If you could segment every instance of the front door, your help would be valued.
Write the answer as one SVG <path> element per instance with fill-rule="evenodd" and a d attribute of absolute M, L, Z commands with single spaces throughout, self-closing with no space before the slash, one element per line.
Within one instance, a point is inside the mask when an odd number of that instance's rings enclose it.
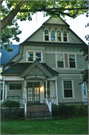
<path fill-rule="evenodd" d="M 29 82 L 28 85 L 28 93 L 27 91 L 28 99 L 28 103 L 39 103 L 40 101 L 40 83 L 38 82 Z"/>

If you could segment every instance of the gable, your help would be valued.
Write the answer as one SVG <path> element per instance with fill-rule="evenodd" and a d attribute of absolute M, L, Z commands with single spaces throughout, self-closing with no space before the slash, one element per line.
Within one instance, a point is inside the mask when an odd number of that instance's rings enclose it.
<path fill-rule="evenodd" d="M 57 18 L 52 18 L 48 19 L 44 24 L 43 22 L 43 26 L 45 24 L 53 24 L 64 25 L 68 25 L 63 19 Z"/>
<path fill-rule="evenodd" d="M 45 76 L 45 73 L 36 65 L 25 75 L 28 76 Z"/>

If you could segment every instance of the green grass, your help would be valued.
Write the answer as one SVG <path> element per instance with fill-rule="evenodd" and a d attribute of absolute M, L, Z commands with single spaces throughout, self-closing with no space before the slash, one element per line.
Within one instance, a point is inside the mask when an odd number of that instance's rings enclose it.
<path fill-rule="evenodd" d="M 82 117 L 78 118 L 71 118 L 63 120 L 30 120 L 32 121 L 28 120 L 22 120 L 6 121 L 1 121 L 1 134 L 88 134 L 88 117 Z"/>

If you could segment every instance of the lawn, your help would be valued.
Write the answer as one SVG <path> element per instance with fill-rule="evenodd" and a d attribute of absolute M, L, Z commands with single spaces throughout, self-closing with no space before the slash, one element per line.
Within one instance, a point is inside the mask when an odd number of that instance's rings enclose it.
<path fill-rule="evenodd" d="M 60 120 L 30 120 L 32 121 L 28 120 L 22 120 L 6 121 L 1 121 L 1 134 L 88 134 L 88 117 L 82 117 L 78 118 L 72 118 Z"/>

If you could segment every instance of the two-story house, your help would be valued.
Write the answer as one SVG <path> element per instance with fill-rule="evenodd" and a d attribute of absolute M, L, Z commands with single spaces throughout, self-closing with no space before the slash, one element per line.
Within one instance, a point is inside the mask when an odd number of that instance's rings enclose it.
<path fill-rule="evenodd" d="M 59 18 L 50 18 L 45 22 L 43 23 L 41 27 L 37 30 L 29 37 L 22 43 L 21 42 L 20 47 L 19 54 L 15 57 L 9 62 L 8 62 L 6 66 L 10 65 L 11 62 L 12 66 L 2 72 L 3 78 L 3 100 L 6 99 L 19 99 L 19 102 L 23 103 L 38 104 L 45 103 L 49 106 L 55 104 L 57 105 L 63 103 L 74 103 L 87 102 L 87 91 L 85 83 L 81 85 L 79 84 L 82 80 L 82 76 L 81 71 L 82 71 L 87 68 L 87 61 L 86 63 L 85 58 L 82 51 L 81 53 L 79 49 L 87 47 L 86 43 L 75 34 L 70 28 L 70 27 L 63 19 Z"/>

